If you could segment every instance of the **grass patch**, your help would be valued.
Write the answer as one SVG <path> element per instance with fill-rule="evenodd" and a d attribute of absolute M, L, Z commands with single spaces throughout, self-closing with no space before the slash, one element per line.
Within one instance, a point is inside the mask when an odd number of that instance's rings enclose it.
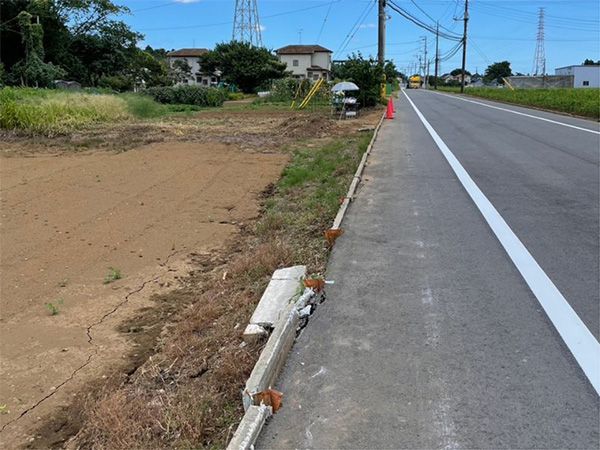
<path fill-rule="evenodd" d="M 105 122 L 112 122 L 128 117 L 127 103 L 122 99 L 114 95 L 79 93 L 53 90 L 12 88 L 3 88 L 0 92 L 0 128 L 12 130 L 17 129 L 47 135 L 61 134 L 96 123 Z"/>
<path fill-rule="evenodd" d="M 150 118 L 155 118 L 163 116 L 170 111 L 166 106 L 156 102 L 151 98 L 147 96 L 134 93 L 127 93 L 119 95 L 126 103 L 128 112 L 134 117 L 143 119 Z"/>
<path fill-rule="evenodd" d="M 21 130 L 33 133 L 49 136 L 64 134 L 91 126 L 98 123 L 112 123 L 126 119 L 146 119 L 157 118 L 173 112 L 171 108 L 156 102 L 148 96 L 134 93 L 117 94 L 85 91 L 69 91 L 50 89 L 16 88 L 7 87 L 0 90 L 0 128 L 12 130 Z"/>
<path fill-rule="evenodd" d="M 225 448 L 243 415 L 240 392 L 262 349 L 262 343 L 242 345 L 242 333 L 273 271 L 278 268 L 296 264 L 307 264 L 309 273 L 323 273 L 328 256 L 323 235 L 324 230 L 330 226 L 339 207 L 338 197 L 345 195 L 355 171 L 371 137 L 371 133 L 355 133 L 314 146 L 308 141 L 288 149 L 291 158 L 279 181 L 265 193 L 264 207 L 260 219 L 246 226 L 243 234 L 234 245 L 232 255 L 226 263 L 215 256 L 197 256 L 197 267 L 202 268 L 192 275 L 186 288 L 155 298 L 158 303 L 171 301 L 190 306 L 181 312 L 169 330 L 168 339 L 159 343 L 160 350 L 117 389 L 110 389 L 89 401 L 86 410 L 87 424 L 78 436 L 78 446 L 100 450 L 120 448 L 135 449 L 208 449 Z"/>
<path fill-rule="evenodd" d="M 530 106 L 562 112 L 596 119 L 600 119 L 600 89 L 596 88 L 582 89 L 571 88 L 557 89 L 516 89 L 515 91 L 505 88 L 466 88 L 465 94 L 494 100 L 498 100 L 521 105 Z M 443 87 L 439 87 L 438 90 L 450 92 L 459 92 L 459 88 Z"/>

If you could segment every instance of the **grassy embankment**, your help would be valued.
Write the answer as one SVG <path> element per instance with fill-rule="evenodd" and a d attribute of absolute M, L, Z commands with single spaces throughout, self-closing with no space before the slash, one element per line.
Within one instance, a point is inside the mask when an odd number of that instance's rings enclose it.
<path fill-rule="evenodd" d="M 230 260 L 202 274 L 193 275 L 188 288 L 176 293 L 178 302 L 194 304 L 178 317 L 163 348 L 118 389 L 108 392 L 89 404 L 87 411 L 88 422 L 80 436 L 84 447 L 88 444 L 99 450 L 119 448 L 138 449 L 152 449 L 225 448 L 243 414 L 239 393 L 262 349 L 261 344 L 242 346 L 241 334 L 275 268 L 306 263 L 309 273 L 323 273 L 328 254 L 324 244 L 323 232 L 331 223 L 339 207 L 338 199 L 345 194 L 372 133 L 356 133 L 331 140 L 314 147 L 302 143 L 290 149 L 291 159 L 281 178 L 265 200 L 264 210 L 259 220 L 248 226 L 236 245 L 236 253 Z"/>
<path fill-rule="evenodd" d="M 585 89 L 516 89 L 515 91 L 505 88 L 466 88 L 465 94 L 473 96 L 512 103 L 522 105 L 557 111 L 596 119 L 600 119 L 600 89 L 595 88 Z M 459 92 L 459 88 L 445 87 L 439 87 L 437 90 L 451 92 Z"/>

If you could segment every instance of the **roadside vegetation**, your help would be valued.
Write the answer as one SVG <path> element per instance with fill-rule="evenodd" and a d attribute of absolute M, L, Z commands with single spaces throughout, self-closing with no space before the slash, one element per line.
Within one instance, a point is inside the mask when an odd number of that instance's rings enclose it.
<path fill-rule="evenodd" d="M 7 87 L 0 89 L 0 128 L 11 130 L 20 130 L 31 133 L 51 136 L 85 128 L 98 123 L 110 123 L 130 119 L 148 119 L 161 117 L 173 113 L 196 111 L 205 107 L 221 106 L 227 95 L 219 89 L 188 86 L 184 87 L 164 87 L 147 89 L 147 93 L 140 94 L 131 92 L 122 94 L 115 93 L 110 90 L 94 89 L 75 91 L 65 90 Z"/>
<path fill-rule="evenodd" d="M 580 89 L 571 88 L 555 89 L 518 89 L 514 91 L 507 88 L 469 88 L 465 89 L 465 94 L 473 96 L 533 107 L 552 110 L 595 119 L 600 120 L 600 89 L 596 88 Z M 438 87 L 438 91 L 459 92 L 459 88 L 453 87 Z"/>
<path fill-rule="evenodd" d="M 272 273 L 276 268 L 297 264 L 307 264 L 309 273 L 323 273 L 328 255 L 323 236 L 324 229 L 330 226 L 339 206 L 338 198 L 344 195 L 372 134 L 355 132 L 319 143 L 303 141 L 283 150 L 290 153 L 290 161 L 278 183 L 264 192 L 264 210 L 257 221 L 244 227 L 242 235 L 234 245 L 234 256 L 228 261 L 197 257 L 201 270 L 194 274 L 184 290 L 176 292 L 177 302 L 190 305 L 177 318 L 166 339 L 159 342 L 159 351 L 116 389 L 110 389 L 88 400 L 86 411 L 87 423 L 79 434 L 78 444 L 96 449 L 225 448 L 243 414 L 239 393 L 260 354 L 263 343 L 244 345 L 241 335 Z M 168 295 L 156 298 L 159 303 L 168 301 Z"/>

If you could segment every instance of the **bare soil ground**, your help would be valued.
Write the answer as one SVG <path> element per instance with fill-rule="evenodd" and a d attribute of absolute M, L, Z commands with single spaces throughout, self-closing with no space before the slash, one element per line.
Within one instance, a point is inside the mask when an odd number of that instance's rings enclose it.
<path fill-rule="evenodd" d="M 0 147 L 0 247 L 1 255 L 0 405 L 7 405 L 0 415 L 0 448 L 47 448 L 57 446 L 76 433 L 85 421 L 82 412 L 107 427 L 128 425 L 119 418 L 114 424 L 106 413 L 120 407 L 118 402 L 140 401 L 139 407 L 150 411 L 158 406 L 140 395 L 93 397 L 101 404 L 84 405 L 99 388 L 110 389 L 107 379 L 121 384 L 125 375 L 160 380 L 156 389 L 168 387 L 169 370 L 147 358 L 167 344 L 180 363 L 190 351 L 182 340 L 197 336 L 207 326 L 220 326 L 222 315 L 232 313 L 222 326 L 242 331 L 244 319 L 265 283 L 254 284 L 232 314 L 233 297 L 219 299 L 218 306 L 202 309 L 177 338 L 169 342 L 169 324 L 178 321 L 180 311 L 192 309 L 207 291 L 215 299 L 214 275 L 223 276 L 223 292 L 242 293 L 249 266 L 259 263 L 260 271 L 255 275 L 266 280 L 271 270 L 290 260 L 289 250 L 273 242 L 258 248 L 239 245 L 240 237 L 261 212 L 261 194 L 276 182 L 290 156 L 280 150 L 291 143 L 305 142 L 308 146 L 355 131 L 359 126 L 376 122 L 377 112 L 360 121 L 337 122 L 318 116 L 290 111 L 219 111 L 200 112 L 192 117 L 174 117 L 158 122 L 96 127 L 84 133 L 51 138 L 5 135 Z M 185 377 L 194 380 L 204 375 L 210 362 L 217 377 L 244 377 L 260 347 L 222 352 L 218 365 L 209 357 Z M 193 351 L 217 354 L 227 346 L 213 337 Z M 119 268 L 123 278 L 104 284 L 109 267 Z M 80 438 L 85 448 L 93 447 L 89 439 L 101 438 L 89 432 Z M 127 448 L 143 444 L 143 440 L 119 442 Z M 51 315 L 45 301 L 58 305 L 58 314 Z M 180 395 L 194 395 L 192 390 Z"/>

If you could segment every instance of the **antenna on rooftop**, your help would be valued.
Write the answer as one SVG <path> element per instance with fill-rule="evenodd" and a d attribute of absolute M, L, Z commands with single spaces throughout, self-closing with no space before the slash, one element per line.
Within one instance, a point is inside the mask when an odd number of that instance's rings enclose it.
<path fill-rule="evenodd" d="M 243 42 L 248 42 L 252 45 L 258 46 L 262 46 L 261 29 L 258 13 L 257 0 L 236 0 L 234 18 L 234 23 L 233 27 L 232 40 L 237 40 Z"/>
<path fill-rule="evenodd" d="M 545 44 L 544 43 L 545 35 L 544 28 L 544 24 L 545 8 L 541 7 L 539 9 L 539 15 L 536 47 L 532 71 L 532 75 L 545 75 L 546 71 Z"/>

